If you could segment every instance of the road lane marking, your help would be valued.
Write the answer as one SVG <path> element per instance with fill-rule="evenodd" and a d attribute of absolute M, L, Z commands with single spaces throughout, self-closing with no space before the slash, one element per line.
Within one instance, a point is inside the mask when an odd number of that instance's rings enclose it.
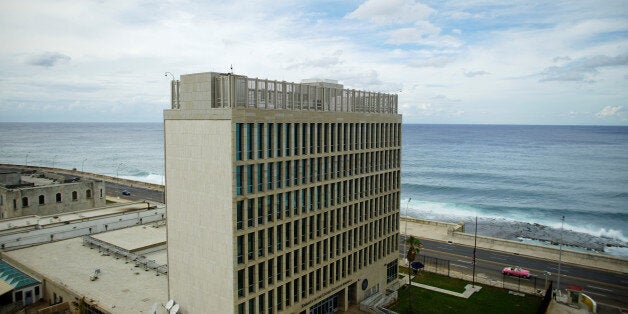
<path fill-rule="evenodd" d="M 592 294 L 605 297 L 608 295 L 604 294 L 603 294 L 590 291 L 586 291 L 586 294 Z"/>
<path fill-rule="evenodd" d="M 459 262 L 467 264 L 471 264 L 472 262 L 471 261 L 461 260 L 460 259 L 456 261 Z"/>
<path fill-rule="evenodd" d="M 594 289 L 601 290 L 605 291 L 612 292 L 613 290 L 600 287 L 588 285 L 587 287 Z"/>

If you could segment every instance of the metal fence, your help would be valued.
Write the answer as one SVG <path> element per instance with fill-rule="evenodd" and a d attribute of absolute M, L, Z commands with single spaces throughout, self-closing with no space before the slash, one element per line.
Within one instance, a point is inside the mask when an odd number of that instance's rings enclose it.
<path fill-rule="evenodd" d="M 498 270 L 481 267 L 476 265 L 475 282 L 482 284 L 508 289 L 512 291 L 534 294 L 543 295 L 551 281 L 547 278 L 543 278 L 532 276 L 529 279 L 504 275 Z M 435 273 L 454 278 L 459 278 L 470 282 L 474 279 L 472 265 L 464 266 L 455 263 L 451 260 L 421 255 L 418 255 L 416 260 L 420 261 L 424 266 L 423 271 Z"/>
<path fill-rule="evenodd" d="M 83 236 L 83 245 L 91 248 L 98 247 L 99 252 L 103 252 L 106 254 L 113 254 L 114 257 L 119 258 L 123 257 L 128 261 L 133 261 L 137 267 L 143 266 L 146 271 L 150 269 L 155 270 L 157 275 L 162 274 L 167 274 L 168 269 L 167 265 L 162 265 L 158 264 L 155 260 L 150 260 L 142 256 L 128 251 L 119 247 L 89 236 Z"/>

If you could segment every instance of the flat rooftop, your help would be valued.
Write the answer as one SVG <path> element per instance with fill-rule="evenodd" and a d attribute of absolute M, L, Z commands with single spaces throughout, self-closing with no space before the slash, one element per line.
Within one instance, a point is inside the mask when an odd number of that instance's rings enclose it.
<path fill-rule="evenodd" d="M 41 216 L 37 215 L 24 216 L 0 220 L 0 232 L 6 230 L 25 227 L 34 226 L 46 227 L 48 225 L 74 221 L 90 218 L 116 214 L 142 209 L 146 209 L 149 205 L 145 202 L 133 202 L 131 203 L 122 203 L 99 208 L 64 213 L 60 213 L 52 215 Z"/>
<path fill-rule="evenodd" d="M 116 259 L 113 255 L 107 254 L 95 247 L 91 249 L 83 245 L 83 241 L 81 237 L 1 253 L 6 257 L 21 264 L 15 266 L 38 274 L 83 296 L 92 304 L 96 304 L 104 310 L 116 313 L 148 313 L 155 303 L 163 304 L 168 300 L 167 285 L 167 276 L 150 269 L 146 270 L 141 266 L 137 267 L 133 261 L 127 261 L 123 258 Z M 131 247 L 132 240 L 140 242 L 144 245 L 156 244 L 166 238 L 166 226 L 159 224 L 147 224 L 104 233 L 96 236 L 101 240 L 109 242 L 114 245 Z M 165 264 L 166 260 L 166 249 L 146 254 L 146 258 Z M 96 269 L 100 270 L 99 278 L 94 281 L 90 280 Z"/>

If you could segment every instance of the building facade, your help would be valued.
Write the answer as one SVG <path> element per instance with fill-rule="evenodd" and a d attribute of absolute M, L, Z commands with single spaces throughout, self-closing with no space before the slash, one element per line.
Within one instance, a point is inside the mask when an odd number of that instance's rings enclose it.
<path fill-rule="evenodd" d="M 164 111 L 169 297 L 179 304 L 181 313 L 331 313 L 336 309 L 343 310 L 397 283 L 399 228 L 401 137 L 401 115 L 397 114 L 397 96 L 346 89 L 336 82 L 313 80 L 296 83 L 280 82 L 212 72 L 182 75 L 181 80 L 172 82 L 172 109 Z"/>
<path fill-rule="evenodd" d="M 10 172 L 6 173 L 0 173 L 0 219 L 10 218 L 31 215 L 49 215 L 106 206 L 105 185 L 102 181 L 87 180 L 77 177 L 70 178 L 57 174 L 31 171 L 27 173 Z"/>

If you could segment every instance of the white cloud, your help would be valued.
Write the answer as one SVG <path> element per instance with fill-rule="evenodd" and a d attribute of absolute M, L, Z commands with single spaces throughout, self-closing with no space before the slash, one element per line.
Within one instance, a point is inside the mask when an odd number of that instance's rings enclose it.
<path fill-rule="evenodd" d="M 408 0 L 370 0 L 359 3 L 336 0 L 295 2 L 284 0 L 274 2 L 237 0 L 212 2 L 185 0 L 150 3 L 140 0 L 115 1 L 30 0 L 26 1 L 0 1 L 0 70 L 3 74 L 0 98 L 0 120 L 24 119 L 47 119 L 51 116 L 61 119 L 161 121 L 161 109 L 169 107 L 169 80 L 162 75 L 166 70 L 176 75 L 206 71 L 228 71 L 233 63 L 235 73 L 256 77 L 299 82 L 303 78 L 318 77 L 336 79 L 349 88 L 399 93 L 400 105 L 405 104 L 410 117 L 443 117 L 438 122 L 491 123 L 599 123 L 599 104 L 618 104 L 628 98 L 624 85 L 628 77 L 619 57 L 625 55 L 628 39 L 618 35 L 628 31 L 625 21 L 628 14 L 613 2 L 602 7 L 592 4 L 555 1 L 527 5 L 503 3 L 456 1 L 422 3 Z M 591 112 L 577 117 L 581 120 L 568 120 L 564 112 Z M 561 84 L 559 79 L 569 79 L 571 75 L 580 85 Z M 611 119 L 613 123 L 625 123 L 620 119 Z M 596 84 L 581 84 L 594 79 Z M 556 120 L 538 120 L 547 116 Z"/>
<path fill-rule="evenodd" d="M 26 61 L 27 64 L 36 66 L 51 67 L 56 65 L 59 63 L 68 63 L 71 59 L 70 57 L 64 54 L 57 52 L 45 52 L 40 54 L 29 57 Z"/>
<path fill-rule="evenodd" d="M 601 68 L 607 67 L 622 66 L 628 65 L 628 53 L 624 53 L 613 57 L 602 55 L 590 56 L 579 59 L 562 66 L 551 66 L 545 69 L 541 73 L 541 81 L 592 81 L 592 77 L 599 73 Z"/>
<path fill-rule="evenodd" d="M 623 106 L 617 105 L 619 106 L 607 106 L 597 113 L 596 116 L 601 118 L 616 117 L 623 115 L 624 111 Z"/>
<path fill-rule="evenodd" d="M 467 77 L 472 77 L 481 76 L 490 75 L 490 73 L 486 71 L 481 70 L 477 71 L 469 71 L 463 70 L 464 75 Z"/>
<path fill-rule="evenodd" d="M 393 24 L 402 24 L 418 22 L 425 19 L 435 12 L 435 10 L 426 5 L 414 0 L 367 0 L 354 11 L 347 15 L 347 18 L 367 20 L 380 25 Z"/>

